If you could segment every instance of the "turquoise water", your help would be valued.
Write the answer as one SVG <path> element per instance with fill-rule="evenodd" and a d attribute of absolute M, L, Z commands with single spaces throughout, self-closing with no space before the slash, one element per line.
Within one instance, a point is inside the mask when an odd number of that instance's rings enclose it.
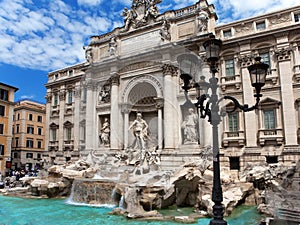
<path fill-rule="evenodd" d="M 124 225 L 128 224 L 135 225 L 178 225 L 181 223 L 178 223 L 167 221 L 160 222 L 129 220 L 121 216 L 108 215 L 112 209 L 110 208 L 101 207 L 79 206 L 67 204 L 67 201 L 62 199 L 25 199 L 13 197 L 0 196 L 0 225 L 112 225 Z M 257 213 L 255 207 L 247 207 L 243 206 L 238 208 L 230 217 L 226 219 L 229 225 L 258 225 L 261 218 Z M 210 220 L 211 219 L 200 219 L 196 224 L 199 225 L 208 225 Z"/>

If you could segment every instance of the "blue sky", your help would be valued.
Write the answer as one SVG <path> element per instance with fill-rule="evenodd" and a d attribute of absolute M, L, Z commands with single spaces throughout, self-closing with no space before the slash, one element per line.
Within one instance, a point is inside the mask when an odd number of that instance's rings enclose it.
<path fill-rule="evenodd" d="M 44 84 L 47 83 L 47 73 L 67 66 L 76 64 L 85 61 L 83 46 L 88 44 L 91 36 L 105 33 L 110 31 L 117 27 L 123 26 L 123 19 L 120 14 L 122 13 L 124 7 L 130 8 L 132 0 L 112 0 L 108 1 L 104 0 L 0 0 L 0 81 L 19 88 L 16 94 L 15 100 L 26 98 L 41 102 L 45 102 L 44 98 L 46 91 Z M 272 11 L 289 7 L 300 4 L 300 0 L 245 0 L 207 0 L 209 4 L 214 4 L 219 18 L 219 23 L 224 23 L 257 15 Z M 164 0 L 158 6 L 161 13 L 167 10 L 178 9 L 196 3 L 198 0 Z"/>

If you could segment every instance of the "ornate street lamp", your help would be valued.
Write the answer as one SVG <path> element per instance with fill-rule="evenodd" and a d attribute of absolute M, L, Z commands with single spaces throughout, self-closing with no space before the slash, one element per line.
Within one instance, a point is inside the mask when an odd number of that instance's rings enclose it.
<path fill-rule="evenodd" d="M 200 81 L 192 85 L 189 83 L 193 78 L 192 74 L 186 71 L 193 71 L 192 67 L 187 69 L 187 65 L 194 66 L 198 66 L 198 64 L 185 62 L 184 70 L 181 70 L 181 77 L 184 83 L 183 88 L 187 93 L 190 88 L 194 87 L 197 92 L 197 103 L 194 104 L 199 110 L 201 119 L 202 118 L 208 117 L 208 120 L 212 126 L 213 144 L 213 172 L 214 176 L 213 180 L 212 201 L 215 203 L 213 207 L 213 218 L 210 222 L 210 225 L 227 225 L 227 222 L 223 218 L 224 214 L 223 197 L 220 175 L 219 149 L 218 136 L 218 126 L 221 121 L 221 116 L 219 108 L 219 103 L 224 99 L 231 100 L 234 104 L 234 109 L 228 112 L 233 112 L 238 108 L 245 112 L 251 111 L 256 109 L 262 96 L 260 93 L 261 89 L 265 84 L 265 81 L 269 65 L 260 62 L 260 57 L 255 57 L 255 63 L 249 66 L 248 68 L 250 75 L 252 85 L 256 91 L 254 95 L 256 98 L 256 102 L 254 106 L 250 107 L 247 104 L 241 105 L 238 100 L 231 96 L 225 96 L 219 99 L 217 92 L 218 88 L 218 79 L 215 75 L 217 71 L 216 64 L 219 59 L 219 54 L 222 44 L 222 40 L 215 39 L 215 35 L 211 35 L 209 40 L 205 41 L 203 45 L 206 51 L 207 61 L 209 65 L 212 76 L 209 80 L 209 83 L 205 82 L 204 77 L 200 77 Z M 188 57 L 178 57 L 179 66 L 182 66 L 182 59 L 185 58 L 187 62 Z M 209 89 L 211 90 L 211 95 L 207 94 Z M 191 57 L 194 61 L 195 57 Z"/>

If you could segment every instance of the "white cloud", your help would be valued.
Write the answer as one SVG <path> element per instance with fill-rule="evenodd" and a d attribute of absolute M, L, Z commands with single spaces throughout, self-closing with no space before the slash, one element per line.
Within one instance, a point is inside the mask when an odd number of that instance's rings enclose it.
<path fill-rule="evenodd" d="M 263 14 L 270 12 L 279 10 L 300 4 L 299 0 L 256 0 L 247 1 L 235 0 L 209 0 L 208 2 L 215 5 L 217 14 L 219 17 L 219 22 L 223 23 L 227 23 L 227 22 L 236 20 L 246 18 Z"/>
<path fill-rule="evenodd" d="M 77 2 L 79 5 L 90 6 L 95 6 L 99 5 L 102 1 L 103 0 L 77 0 Z"/>
<path fill-rule="evenodd" d="M 46 5 L 40 5 L 38 9 L 35 4 L 29 0 L 4 0 L 0 2 L 0 35 L 1 39 L 0 44 L 0 62 L 27 68 L 44 70 L 48 71 L 58 69 L 66 66 L 84 61 L 84 52 L 81 46 L 85 45 L 90 36 L 99 34 L 109 31 L 113 28 L 113 22 L 108 18 L 102 16 L 95 11 L 85 11 L 82 9 L 76 10 L 74 5 L 72 7 L 61 0 L 51 1 L 41 1 L 38 3 L 45 2 Z"/>
<path fill-rule="evenodd" d="M 33 95 L 24 95 L 20 96 L 20 99 L 33 99 L 36 97 Z"/>

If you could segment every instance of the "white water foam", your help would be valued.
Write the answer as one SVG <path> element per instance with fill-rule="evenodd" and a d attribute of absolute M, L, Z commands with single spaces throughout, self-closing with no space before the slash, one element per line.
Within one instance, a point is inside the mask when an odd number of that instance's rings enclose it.
<path fill-rule="evenodd" d="M 66 200 L 65 203 L 69 205 L 84 206 L 91 207 L 106 208 L 114 208 L 117 206 L 113 204 L 94 204 L 80 203 L 72 201 L 70 198 Z"/>

